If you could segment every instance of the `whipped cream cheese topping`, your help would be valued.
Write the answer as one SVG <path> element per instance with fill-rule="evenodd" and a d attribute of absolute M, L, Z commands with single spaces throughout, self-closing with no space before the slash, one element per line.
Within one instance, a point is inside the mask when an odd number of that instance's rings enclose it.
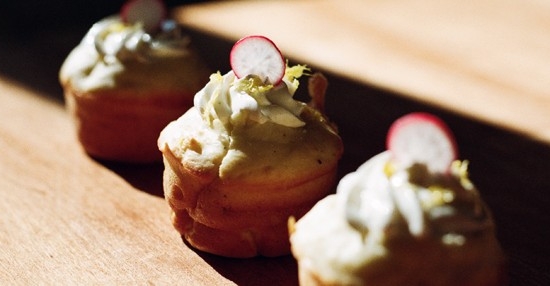
<path fill-rule="evenodd" d="M 430 235 L 440 236 L 443 243 L 464 243 L 466 235 L 484 230 L 490 222 L 478 192 L 468 178 L 467 173 L 467 162 L 454 161 L 450 173 L 431 173 L 424 164 L 415 164 L 406 169 L 394 170 L 390 160 L 390 153 L 386 151 L 374 157 L 358 168 L 356 172 L 348 174 L 343 178 L 338 186 L 337 192 L 342 204 L 345 204 L 346 217 L 349 224 L 364 235 L 368 233 L 370 237 L 380 237 L 384 234 L 387 238 L 408 233 L 416 238 Z"/>
<path fill-rule="evenodd" d="M 170 82 L 170 77 L 163 74 L 163 78 L 159 75 L 154 81 L 143 78 L 146 70 L 158 70 L 157 75 L 168 66 L 175 65 L 174 59 L 180 58 L 184 59 L 191 56 L 189 49 L 190 40 L 188 36 L 182 35 L 181 30 L 173 20 L 166 20 L 161 24 L 161 29 L 153 34 L 145 31 L 141 23 L 133 24 L 125 24 L 118 15 L 105 18 L 94 24 L 77 47 L 70 53 L 61 68 L 60 79 L 62 83 L 70 82 L 72 86 L 84 91 L 105 88 L 113 88 L 118 85 L 136 86 L 143 82 L 154 87 L 160 87 L 169 85 L 178 86 L 177 82 Z M 177 71 L 174 66 L 172 72 L 181 74 L 184 67 L 179 67 Z M 183 75 L 192 73 L 190 66 L 188 71 L 183 71 Z M 176 64 L 185 66 L 180 61 Z M 122 77 L 123 72 L 127 73 Z"/>
<path fill-rule="evenodd" d="M 112 16 L 97 23 L 93 26 L 83 40 L 86 45 L 93 45 L 106 62 L 111 63 L 118 61 L 132 60 L 149 61 L 154 61 L 156 57 L 179 56 L 186 53 L 186 48 L 189 43 L 189 38 L 182 36 L 177 26 L 173 20 L 167 20 L 162 23 L 161 30 L 158 34 L 152 35 L 145 31 L 141 23 L 133 24 L 133 25 L 122 23 L 118 16 Z"/>
<path fill-rule="evenodd" d="M 297 78 L 301 76 L 305 67 L 301 66 L 287 67 L 282 83 L 276 86 L 265 84 L 257 77 L 249 76 L 238 79 L 231 70 L 224 75 L 217 73 L 211 75 L 209 83 L 197 93 L 194 99 L 194 104 L 199 110 L 205 120 L 212 127 L 218 126 L 230 130 L 237 126 L 243 126 L 252 121 L 258 123 L 270 122 L 288 127 L 299 127 L 305 124 L 299 116 L 306 103 L 292 99 L 299 83 Z"/>

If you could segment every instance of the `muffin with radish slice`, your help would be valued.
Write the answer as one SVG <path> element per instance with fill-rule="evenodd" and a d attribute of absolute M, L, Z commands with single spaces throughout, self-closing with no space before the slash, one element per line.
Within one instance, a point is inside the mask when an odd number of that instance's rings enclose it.
<path fill-rule="evenodd" d="M 503 269 L 504 261 L 503 254 L 496 238 L 494 222 L 488 209 L 475 186 L 468 178 L 468 162 L 457 160 L 457 150 L 455 141 L 449 129 L 439 118 L 427 113 L 412 113 L 397 120 L 390 128 L 387 141 L 387 150 L 373 157 L 355 171 L 342 178 L 337 187 L 337 193 L 322 200 L 300 219 L 289 223 L 292 252 L 298 263 L 300 285 L 502 285 L 505 277 Z"/>
<path fill-rule="evenodd" d="M 92 156 L 101 159 L 129 162 L 145 162 L 162 161 L 156 146 L 156 140 L 163 127 L 191 107 L 194 94 L 203 86 L 210 71 L 202 60 L 190 45 L 190 38 L 183 33 L 182 27 L 166 17 L 166 8 L 161 0 L 130 0 L 122 6 L 120 14 L 105 18 L 93 25 L 78 46 L 74 48 L 63 63 L 59 75 L 64 91 L 67 109 L 75 119 L 78 137 L 86 152 Z"/>
<path fill-rule="evenodd" d="M 334 126 L 319 109 L 311 106 L 323 106 L 326 79 L 320 74 L 311 74 L 308 88 L 313 92 L 311 105 L 295 100 L 293 96 L 299 84 L 299 79 L 309 70 L 304 66 L 288 66 L 276 45 L 267 37 L 254 35 L 246 37 L 236 42 L 230 54 L 231 71 L 225 74 L 215 73 L 210 76 L 210 81 L 195 95 L 193 107 L 163 130 L 158 141 L 158 146 L 164 158 L 164 185 L 165 197 L 171 208 L 173 225 L 190 245 L 202 251 L 229 257 L 278 256 L 290 253 L 287 228 L 287 221 L 290 216 L 300 217 L 318 201 L 333 190 L 338 162 L 343 152 L 343 144 Z"/>

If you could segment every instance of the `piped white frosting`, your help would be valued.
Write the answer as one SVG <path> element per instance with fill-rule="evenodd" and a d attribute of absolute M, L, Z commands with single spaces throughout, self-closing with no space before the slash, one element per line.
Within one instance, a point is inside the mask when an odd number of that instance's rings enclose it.
<path fill-rule="evenodd" d="M 305 124 L 299 116 L 306 103 L 292 99 L 299 82 L 292 76 L 285 76 L 281 84 L 276 86 L 266 85 L 254 76 L 248 76 L 240 79 L 236 77 L 232 70 L 223 75 L 216 73 L 211 75 L 209 83 L 197 93 L 194 99 L 194 106 L 198 108 L 204 119 L 211 127 L 222 126 L 226 129 L 230 129 L 236 126 L 243 126 L 252 121 L 261 124 L 268 121 L 288 127 L 300 127 Z"/>
<path fill-rule="evenodd" d="M 161 30 L 155 34 L 151 34 L 145 31 L 141 23 L 133 24 L 123 23 L 119 16 L 112 16 L 103 19 L 93 25 L 79 44 L 73 49 L 64 62 L 59 73 L 60 80 L 63 85 L 69 84 L 74 88 L 81 91 L 90 91 L 102 89 L 111 89 L 119 87 L 137 89 L 171 90 L 183 86 L 188 86 L 191 91 L 199 90 L 196 86 L 198 81 L 193 79 L 193 73 L 197 73 L 202 77 L 205 72 L 205 67 L 196 59 L 196 55 L 190 52 L 189 46 L 190 42 L 189 37 L 182 34 L 180 29 L 173 20 L 166 20 L 162 23 Z"/>

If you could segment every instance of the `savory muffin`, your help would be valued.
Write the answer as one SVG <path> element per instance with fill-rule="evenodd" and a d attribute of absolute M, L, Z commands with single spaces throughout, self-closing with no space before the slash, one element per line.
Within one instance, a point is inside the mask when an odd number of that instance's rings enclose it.
<path fill-rule="evenodd" d="M 192 106 L 193 96 L 203 86 L 210 71 L 190 45 L 190 38 L 182 33 L 182 28 L 173 21 L 164 17 L 165 9 L 158 0 L 133 0 L 124 5 L 119 15 L 110 16 L 94 24 L 77 47 L 72 50 L 62 65 L 59 76 L 64 92 L 67 109 L 74 118 L 77 129 L 78 138 L 87 153 L 94 157 L 102 159 L 129 162 L 149 162 L 161 160 L 156 145 L 157 136 L 165 125 L 175 119 Z M 151 12 L 146 16 L 140 12 L 145 9 Z"/>
<path fill-rule="evenodd" d="M 289 226 L 292 252 L 298 263 L 300 285 L 500 285 L 504 280 L 503 255 L 495 234 L 495 227 L 490 213 L 473 183 L 469 180 L 467 170 L 468 162 L 455 160 L 454 142 L 444 123 L 432 115 L 415 113 L 402 118 L 391 128 L 388 140 L 389 149 L 373 157 L 339 182 L 336 193 L 325 198 L 313 207 L 311 211 L 296 222 L 291 220 Z"/>
<path fill-rule="evenodd" d="M 171 123 L 162 131 L 158 143 L 165 161 L 164 184 L 165 196 L 172 210 L 173 225 L 191 245 L 203 251 L 229 257 L 278 256 L 290 253 L 286 220 L 291 216 L 301 217 L 319 200 L 331 192 L 334 185 L 338 161 L 343 151 L 342 142 L 334 127 L 319 110 L 292 98 L 299 84 L 298 78 L 308 69 L 303 66 L 283 67 L 282 78 L 272 81 L 263 79 L 258 73 L 236 76 L 235 69 L 223 75 L 219 73 L 212 74 L 209 83 L 196 94 L 193 107 L 177 120 Z M 321 92 L 312 95 L 317 105 L 323 105 L 318 100 L 323 98 L 325 79 L 319 73 L 310 77 L 311 90 Z M 261 37 L 261 41 L 273 44 L 268 39 Z M 251 52 L 247 57 L 258 56 Z"/>

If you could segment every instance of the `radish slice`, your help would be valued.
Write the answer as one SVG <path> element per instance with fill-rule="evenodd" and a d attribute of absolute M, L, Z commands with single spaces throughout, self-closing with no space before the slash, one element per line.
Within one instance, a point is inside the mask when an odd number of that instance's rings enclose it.
<path fill-rule="evenodd" d="M 250 75 L 256 75 L 265 83 L 276 85 L 280 83 L 285 73 L 286 66 L 285 61 L 281 53 L 275 44 L 269 39 L 263 36 L 255 35 L 242 38 L 235 43 L 230 53 L 230 65 L 237 78 L 241 78 Z"/>
<path fill-rule="evenodd" d="M 426 165 L 430 171 L 443 173 L 449 170 L 452 162 L 457 158 L 457 149 L 454 137 L 447 125 L 440 119 L 432 114 L 424 113 L 411 113 L 396 120 L 389 129 L 387 137 L 387 148 L 392 154 L 392 160 L 400 167 L 407 167 L 415 163 L 422 163 Z"/>
<path fill-rule="evenodd" d="M 161 23 L 165 18 L 167 13 L 166 6 L 162 0 L 130 0 L 122 6 L 120 14 L 123 22 L 132 24 L 140 22 L 144 25 L 144 30 L 151 32 L 159 28 Z"/>

